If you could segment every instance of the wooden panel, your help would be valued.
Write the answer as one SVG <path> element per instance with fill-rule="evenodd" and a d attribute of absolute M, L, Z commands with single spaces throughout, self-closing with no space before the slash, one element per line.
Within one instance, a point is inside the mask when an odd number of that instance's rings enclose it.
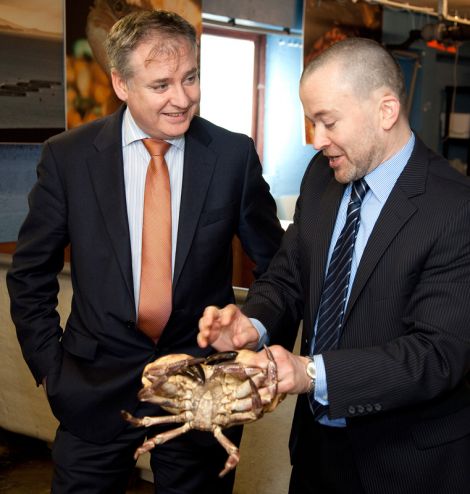
<path fill-rule="evenodd" d="M 0 243 L 0 253 L 8 254 L 12 254 L 13 253 L 16 246 L 16 242 L 2 242 L 4 243 Z"/>
<path fill-rule="evenodd" d="M 238 238 L 234 237 L 232 244 L 233 252 L 233 273 L 232 282 L 233 286 L 248 288 L 253 283 L 254 279 L 253 270 L 255 265 L 249 258 L 244 251 Z"/>

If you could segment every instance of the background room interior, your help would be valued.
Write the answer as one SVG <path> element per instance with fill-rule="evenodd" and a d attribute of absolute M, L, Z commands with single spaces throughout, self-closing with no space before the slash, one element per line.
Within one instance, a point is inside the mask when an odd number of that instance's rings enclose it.
<path fill-rule="evenodd" d="M 349 3 L 352 9 L 365 2 L 329 0 L 202 0 L 201 77 L 201 115 L 226 128 L 252 135 L 263 165 L 264 176 L 277 203 L 279 219 L 291 221 L 304 169 L 316 151 L 306 141 L 304 116 L 298 94 L 298 84 L 303 65 L 305 34 L 319 19 L 314 14 L 325 4 L 334 11 Z M 470 3 L 466 0 L 411 0 L 407 2 L 380 0 L 372 3 L 380 12 L 379 40 L 393 51 L 404 71 L 409 95 L 407 109 L 413 129 L 430 148 L 447 157 L 458 170 L 470 176 Z M 56 425 L 42 391 L 37 388 L 22 358 L 10 318 L 5 276 L 20 225 L 27 211 L 27 195 L 36 179 L 36 166 L 41 154 L 42 132 L 27 132 L 21 137 L 21 127 L 2 117 L 0 112 L 0 344 L 3 369 L 0 378 L 0 428 L 51 443 Z M 246 427 L 242 445 L 242 460 L 238 470 L 235 491 L 240 494 L 286 493 L 289 476 L 288 440 L 294 400 L 288 398 L 276 411 L 259 422 Z M 243 288 L 237 292 L 240 302 L 252 280 L 250 263 L 234 243 L 234 286 Z M 65 49 L 58 49 L 56 63 L 59 78 L 57 86 L 39 89 L 47 96 L 52 91 L 61 91 L 66 99 L 66 68 Z M 67 266 L 61 276 L 60 313 L 65 318 L 70 302 L 70 274 Z M 12 76 L 0 62 L 0 106 L 11 97 L 8 87 Z M 17 5 L 13 0 L 0 2 L 0 34 L 7 30 L 8 6 Z M 62 119 L 47 126 L 58 131 L 73 126 L 66 118 L 64 105 Z M 144 459 L 138 462 L 143 478 L 150 478 L 148 463 Z M 341 26 L 333 19 L 324 32 Z M 61 19 L 68 3 L 58 0 L 61 7 Z M 0 36 L 0 51 L 7 50 Z M 171 9 L 172 1 L 165 1 L 165 9 Z M 85 45 L 76 49 L 88 50 Z"/>

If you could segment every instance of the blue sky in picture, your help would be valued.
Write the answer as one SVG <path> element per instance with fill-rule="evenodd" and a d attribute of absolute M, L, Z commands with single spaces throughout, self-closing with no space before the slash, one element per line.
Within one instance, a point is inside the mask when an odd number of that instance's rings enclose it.
<path fill-rule="evenodd" d="M 36 178 L 36 165 L 39 160 L 42 146 L 40 145 L 5 145 L 0 145 L 0 242 L 7 242 L 16 241 L 19 228 L 27 212 L 27 194 L 35 182 Z"/>

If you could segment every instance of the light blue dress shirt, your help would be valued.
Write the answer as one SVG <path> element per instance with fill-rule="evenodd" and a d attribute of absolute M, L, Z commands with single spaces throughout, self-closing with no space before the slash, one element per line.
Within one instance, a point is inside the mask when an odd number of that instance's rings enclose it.
<path fill-rule="evenodd" d="M 150 157 L 141 139 L 150 137 L 139 128 L 128 109 L 124 113 L 122 124 L 122 139 L 126 201 L 130 235 L 134 291 L 136 310 L 138 310 L 140 291 L 142 236 L 143 213 L 145 182 Z M 166 141 L 172 144 L 165 155 L 165 160 L 169 170 L 171 197 L 172 227 L 172 267 L 174 272 L 174 267 L 182 186 L 184 161 L 185 138 L 182 136 Z"/>
<path fill-rule="evenodd" d="M 410 157 L 415 143 L 415 137 L 412 132 L 409 140 L 401 150 L 389 159 L 381 164 L 371 172 L 365 176 L 369 189 L 362 203 L 360 217 L 360 223 L 353 254 L 350 279 L 347 296 L 349 298 L 355 275 L 367 242 L 379 215 L 394 186 Z M 352 186 L 351 182 L 345 189 L 338 213 L 332 236 L 328 255 L 327 268 L 329 264 L 334 247 L 345 223 L 347 208 L 351 193 Z M 315 400 L 328 406 L 328 395 L 326 373 L 322 355 L 314 355 L 316 370 Z M 345 419 L 329 420 L 325 415 L 318 420 L 325 425 L 341 427 L 346 425 Z M 257 320 L 252 320 L 260 335 L 260 344 L 267 343 L 267 333 L 263 325 Z M 317 320 L 315 326 L 315 333 L 317 328 Z"/>

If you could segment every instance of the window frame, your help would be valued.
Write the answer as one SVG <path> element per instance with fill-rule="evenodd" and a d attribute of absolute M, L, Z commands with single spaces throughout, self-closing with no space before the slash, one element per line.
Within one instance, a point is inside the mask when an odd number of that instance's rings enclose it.
<path fill-rule="evenodd" d="M 251 134 L 255 144 L 259 157 L 263 156 L 264 136 L 264 110 L 265 88 L 266 39 L 266 35 L 262 34 L 248 32 L 232 28 L 219 28 L 203 24 L 203 29 L 202 34 L 253 41 L 254 45 L 253 93 L 252 115 Z"/>

